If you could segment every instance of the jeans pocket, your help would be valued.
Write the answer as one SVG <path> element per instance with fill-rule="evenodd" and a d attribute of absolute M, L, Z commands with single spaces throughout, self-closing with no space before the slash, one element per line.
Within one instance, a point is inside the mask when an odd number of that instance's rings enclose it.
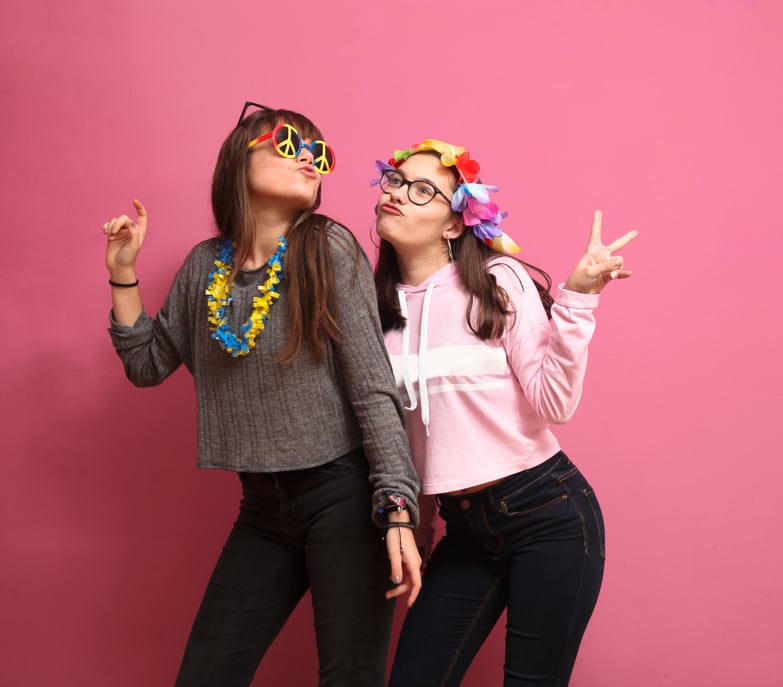
<path fill-rule="evenodd" d="M 605 528 L 601 509 L 594 491 L 592 488 L 585 488 L 583 493 L 589 506 L 592 517 L 595 524 L 598 542 L 599 551 L 602 558 L 606 559 L 605 544 Z"/>
<path fill-rule="evenodd" d="M 603 520 L 597 498 L 592 488 L 588 485 L 578 490 L 569 490 L 571 504 L 581 524 L 585 556 L 589 557 L 592 552 L 598 552 L 602 558 L 605 558 Z"/>
<path fill-rule="evenodd" d="M 507 517 L 514 517 L 529 516 L 556 506 L 569 499 L 569 490 L 565 488 L 558 477 L 562 460 L 556 462 L 548 461 L 549 465 L 543 464 L 539 467 L 514 476 L 504 491 L 498 494 L 498 503 L 500 512 Z"/>
<path fill-rule="evenodd" d="M 557 505 L 568 499 L 568 490 L 563 488 L 558 477 L 564 471 L 576 470 L 561 451 L 551 458 L 538 466 L 511 476 L 496 488 L 497 498 L 500 513 L 508 517 L 517 517 L 531 515 Z"/>
<path fill-rule="evenodd" d="M 520 517 L 534 514 L 559 504 L 568 499 L 568 495 L 564 493 L 557 495 L 552 495 L 548 498 L 533 502 L 529 499 L 519 499 L 520 504 L 516 498 L 501 499 L 500 504 L 501 511 L 505 516 L 512 517 Z"/>

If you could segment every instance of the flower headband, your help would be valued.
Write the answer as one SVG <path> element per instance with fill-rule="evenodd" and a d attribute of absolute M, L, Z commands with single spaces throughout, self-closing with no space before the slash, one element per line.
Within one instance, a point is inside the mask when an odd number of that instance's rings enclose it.
<path fill-rule="evenodd" d="M 471 227 L 476 237 L 488 245 L 502 252 L 513 254 L 521 251 L 518 245 L 500 229 L 500 222 L 508 213 L 498 211 L 497 205 L 491 202 L 489 192 L 497 192 L 499 187 L 482 184 L 478 180 L 479 164 L 471 158 L 465 148 L 434 139 L 428 139 L 407 149 L 394 151 L 393 156 L 387 163 L 376 161 L 376 168 L 379 174 L 389 170 L 397 169 L 406 159 L 418 152 L 431 151 L 439 153 L 441 163 L 447 167 L 455 167 L 459 175 L 460 184 L 451 201 L 451 210 L 462 214 L 464 224 Z M 370 185 L 378 184 L 381 179 L 374 179 Z"/>

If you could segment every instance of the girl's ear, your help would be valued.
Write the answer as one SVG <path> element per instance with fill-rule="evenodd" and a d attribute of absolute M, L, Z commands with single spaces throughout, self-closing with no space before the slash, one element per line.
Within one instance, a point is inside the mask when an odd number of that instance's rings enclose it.
<path fill-rule="evenodd" d="M 461 215 L 455 215 L 451 223 L 447 227 L 443 235 L 443 239 L 455 239 L 462 235 L 465 230 L 465 226 Z"/>

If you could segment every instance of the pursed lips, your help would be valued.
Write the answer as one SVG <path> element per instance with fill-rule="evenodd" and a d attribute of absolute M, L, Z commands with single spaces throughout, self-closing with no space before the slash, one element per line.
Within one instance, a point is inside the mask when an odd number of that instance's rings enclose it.
<path fill-rule="evenodd" d="M 394 214 L 400 216 L 404 215 L 403 214 L 399 207 L 391 203 L 388 202 L 381 205 L 381 210 L 390 214 Z"/>

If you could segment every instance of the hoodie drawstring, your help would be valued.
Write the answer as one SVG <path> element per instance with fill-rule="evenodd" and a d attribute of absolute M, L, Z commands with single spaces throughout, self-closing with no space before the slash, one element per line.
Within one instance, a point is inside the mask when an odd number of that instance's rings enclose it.
<path fill-rule="evenodd" d="M 419 336 L 418 371 L 419 397 L 421 401 L 421 418 L 427 436 L 429 436 L 429 401 L 427 387 L 427 370 L 428 330 L 432 296 L 436 284 L 434 282 L 429 284 L 424 295 Z M 407 301 L 403 290 L 398 290 L 398 296 L 402 316 L 407 319 L 402 334 L 403 380 L 406 392 L 410 400 L 410 407 L 405 406 L 409 411 L 417 407 L 416 395 L 409 372 L 408 360 L 410 349 L 409 333 L 407 323 L 408 318 Z"/>
<path fill-rule="evenodd" d="M 400 306 L 400 311 L 403 318 L 405 318 L 405 324 L 402 333 L 402 353 L 403 363 L 402 367 L 404 388 L 409 399 L 410 406 L 404 406 L 408 410 L 414 410 L 417 406 L 417 399 L 410 375 L 408 363 L 410 344 L 409 338 L 407 301 L 403 290 L 398 290 L 398 299 Z"/>

